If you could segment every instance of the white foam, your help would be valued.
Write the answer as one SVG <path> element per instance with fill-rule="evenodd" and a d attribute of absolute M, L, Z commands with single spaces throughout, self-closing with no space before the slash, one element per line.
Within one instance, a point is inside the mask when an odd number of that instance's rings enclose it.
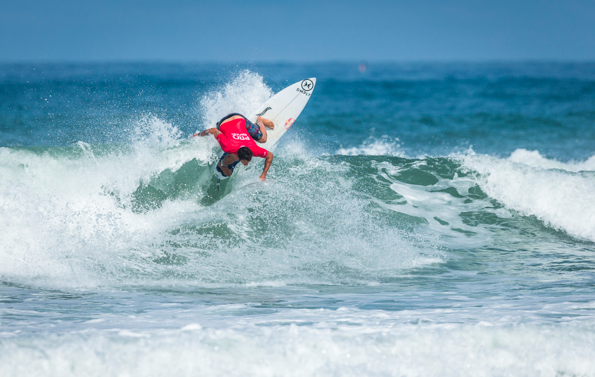
<path fill-rule="evenodd" d="M 88 143 L 76 143 L 86 157 L 78 158 L 73 151 L 50 150 L 40 155 L 25 149 L 0 148 L 0 222 L 2 229 L 0 240 L 0 276 L 16 282 L 47 287 L 92 286 L 109 282 L 111 276 L 128 263 L 131 249 L 144 244 L 156 233 L 165 229 L 172 212 L 166 205 L 162 211 L 146 215 L 136 214 L 127 209 L 132 194 L 143 180 L 147 180 L 166 169 L 176 170 L 184 163 L 196 158 L 204 164 L 213 151 L 209 146 L 195 148 L 196 143 L 180 144 L 178 129 L 154 117 L 144 117 L 132 126 L 131 150 L 101 151 L 98 155 Z M 197 207 L 192 203 L 186 203 L 185 208 Z"/>
<path fill-rule="evenodd" d="M 586 240 L 595 241 L 595 174 L 575 171 L 584 169 L 590 162 L 571 164 L 563 164 L 541 158 L 538 153 L 528 153 L 518 150 L 509 160 L 505 160 L 487 156 L 467 155 L 460 157 L 465 167 L 478 173 L 477 182 L 486 194 L 502 203 L 508 208 L 527 216 L 533 215 L 554 229 L 562 230 L 575 237 Z M 515 162 L 522 159 L 523 163 Z"/>
<path fill-rule="evenodd" d="M 182 331 L 190 331 L 201 330 L 202 328 L 202 326 L 200 324 L 196 323 L 191 323 L 193 324 L 189 324 L 181 328 Z"/>
<path fill-rule="evenodd" d="M 595 369 L 595 348 L 591 345 L 595 332 L 591 325 L 549 327 L 539 326 L 492 327 L 481 325 L 455 325 L 440 328 L 420 325 L 389 327 L 370 327 L 352 323 L 344 323 L 338 316 L 334 328 L 301 326 L 299 321 L 287 326 L 250 327 L 242 331 L 231 329 L 204 329 L 200 331 L 119 332 L 114 334 L 91 332 L 41 336 L 34 338 L 4 338 L 0 344 L 0 375 L 8 377 L 30 375 L 59 376 L 162 376 L 166 375 L 185 376 L 208 375 L 243 376 L 363 376 L 555 376 L 559 375 L 592 376 Z"/>

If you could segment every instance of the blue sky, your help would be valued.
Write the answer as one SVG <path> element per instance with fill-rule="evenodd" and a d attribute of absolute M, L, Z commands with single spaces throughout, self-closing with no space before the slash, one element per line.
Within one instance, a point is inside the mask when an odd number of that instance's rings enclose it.
<path fill-rule="evenodd" d="M 354 1 L 330 1 L 320 0 L 284 1 L 260 0 L 246 1 L 224 0 L 215 1 L 159 0 L 130 1 L 124 0 L 1 0 L 0 5 L 0 61 L 135 61 L 152 60 L 175 61 L 276 61 L 299 62 L 339 60 L 359 61 L 546 60 L 595 60 L 595 1 L 524 0 L 392 1 L 376 0 Z"/>

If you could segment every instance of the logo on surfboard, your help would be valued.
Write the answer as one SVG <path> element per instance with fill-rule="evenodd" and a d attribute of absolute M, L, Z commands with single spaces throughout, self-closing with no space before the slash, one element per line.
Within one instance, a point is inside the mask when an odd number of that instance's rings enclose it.
<path fill-rule="evenodd" d="M 292 125 L 294 123 L 295 119 L 291 118 L 289 118 L 285 123 L 284 127 L 285 127 L 287 131 Z"/>
<path fill-rule="evenodd" d="M 301 82 L 301 88 L 306 91 L 310 91 L 312 90 L 314 86 L 313 82 L 309 79 L 306 79 Z"/>

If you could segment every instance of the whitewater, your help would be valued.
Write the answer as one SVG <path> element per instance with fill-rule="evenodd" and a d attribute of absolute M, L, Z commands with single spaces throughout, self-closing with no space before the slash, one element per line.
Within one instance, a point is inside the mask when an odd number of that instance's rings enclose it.
<path fill-rule="evenodd" d="M 0 375 L 97 376 L 229 375 L 248 376 L 428 376 L 595 376 L 595 66 L 545 63 L 496 65 L 371 65 L 365 74 L 345 63 L 314 65 L 256 65 L 248 66 L 140 64 L 116 65 L 0 65 Z M 218 193 L 212 173 L 219 149 L 213 138 L 191 138 L 229 112 L 249 113 L 289 83 L 316 75 L 317 90 L 300 118 L 275 149 L 275 158 L 266 183 L 258 180 L 262 162 L 241 168 Z"/>

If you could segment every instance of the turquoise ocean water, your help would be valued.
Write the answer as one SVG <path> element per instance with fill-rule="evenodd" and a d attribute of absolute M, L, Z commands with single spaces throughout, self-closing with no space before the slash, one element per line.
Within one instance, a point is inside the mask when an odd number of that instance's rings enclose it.
<path fill-rule="evenodd" d="M 0 64 L 0 376 L 99 376 L 595 376 L 595 63 L 524 63 L 452 63 L 368 64 L 364 73 L 356 63 L 237 65 L 207 64 Z M 213 190 L 212 169 L 218 155 L 214 139 L 188 137 L 230 112 L 250 113 L 279 90 L 306 77 L 317 77 L 317 86 L 306 109 L 277 147 L 267 183 L 258 182 L 262 160 L 241 168 L 219 193 Z"/>

